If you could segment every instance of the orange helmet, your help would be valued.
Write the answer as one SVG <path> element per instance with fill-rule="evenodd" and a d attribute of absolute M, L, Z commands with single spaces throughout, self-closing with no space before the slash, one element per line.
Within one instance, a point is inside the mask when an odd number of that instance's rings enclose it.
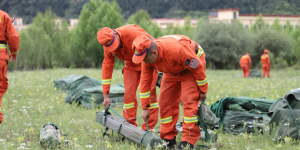
<path fill-rule="evenodd" d="M 266 49 L 265 48 L 264 53 L 268 53 L 270 52 Z"/>

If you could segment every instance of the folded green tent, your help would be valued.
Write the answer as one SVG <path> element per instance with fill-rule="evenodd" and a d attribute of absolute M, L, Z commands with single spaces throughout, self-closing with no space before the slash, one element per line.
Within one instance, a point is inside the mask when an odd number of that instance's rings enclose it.
<path fill-rule="evenodd" d="M 61 89 L 63 91 L 67 91 L 71 84 L 72 83 L 77 80 L 83 77 L 82 75 L 72 75 L 58 79 L 54 80 L 54 87 L 58 88 L 56 89 Z"/>
<path fill-rule="evenodd" d="M 83 89 L 82 95 L 80 96 L 80 100 L 79 100 L 83 106 L 84 107 L 92 108 L 93 106 L 95 107 L 99 107 L 102 102 L 104 101 L 103 92 L 102 86 L 97 86 L 95 87 L 94 87 Z M 110 88 L 110 92 L 109 96 L 111 103 L 112 106 L 123 106 L 123 99 L 125 91 L 124 85 L 122 84 L 112 84 Z"/>
<path fill-rule="evenodd" d="M 277 105 L 273 107 L 274 112 L 271 120 L 269 124 L 273 127 L 275 123 L 275 129 L 271 130 L 275 133 L 274 138 L 275 139 L 282 140 L 286 138 L 299 139 L 300 119 L 299 121 L 300 115 L 300 88 L 298 88 L 287 92 L 284 98 L 285 99 L 281 99 L 276 103 L 281 103 L 284 105 Z"/>
<path fill-rule="evenodd" d="M 76 102 L 78 103 L 79 101 L 79 99 L 84 89 L 94 87 L 103 85 L 102 84 L 102 82 L 94 78 L 86 76 L 82 76 L 71 82 L 68 88 L 68 92 L 66 96 L 65 101 L 66 103 L 70 103 L 70 104 L 75 101 Z"/>
<path fill-rule="evenodd" d="M 223 124 L 223 132 L 234 132 L 232 133 L 242 132 L 241 128 L 237 127 L 241 124 L 252 122 L 251 124 L 253 124 L 253 121 L 257 120 L 261 123 L 262 123 L 262 119 L 264 123 L 270 121 L 270 117 L 264 114 L 269 113 L 269 109 L 272 104 L 277 101 L 274 100 L 262 98 L 242 97 L 226 97 L 228 98 L 223 98 L 211 105 L 210 109 L 219 119 L 220 117 L 220 123 L 219 121 L 220 128 Z M 248 125 L 249 128 L 253 128 L 253 125 Z M 246 131 L 252 131 L 252 129 L 250 129 Z M 234 128 L 232 130 L 232 127 L 236 127 Z M 244 124 L 243 127 L 244 129 Z"/>

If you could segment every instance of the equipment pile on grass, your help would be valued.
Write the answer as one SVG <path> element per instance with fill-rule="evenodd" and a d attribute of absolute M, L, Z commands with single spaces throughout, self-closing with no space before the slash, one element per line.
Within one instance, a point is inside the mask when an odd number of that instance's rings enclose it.
<path fill-rule="evenodd" d="M 67 92 L 67 96 L 66 94 L 65 102 L 71 104 L 74 102 L 87 108 L 98 107 L 101 105 L 104 99 L 103 94 L 102 86 L 102 82 L 94 78 L 86 76 L 80 75 L 71 75 L 66 77 L 55 80 L 54 81 L 54 87 L 60 89 L 65 92 L 66 90 Z M 109 97 L 111 101 L 112 106 L 123 106 L 123 99 L 125 91 L 124 85 L 120 84 L 111 85 Z"/>

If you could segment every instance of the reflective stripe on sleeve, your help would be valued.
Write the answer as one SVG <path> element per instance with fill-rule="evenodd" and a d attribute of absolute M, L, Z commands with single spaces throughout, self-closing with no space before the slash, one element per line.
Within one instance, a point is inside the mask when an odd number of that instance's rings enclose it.
<path fill-rule="evenodd" d="M 184 122 L 187 123 L 194 123 L 198 122 L 198 121 L 197 117 L 184 117 Z"/>
<path fill-rule="evenodd" d="M 165 118 L 162 118 L 161 120 L 162 125 L 163 124 L 172 122 L 172 116 L 169 117 Z"/>
<path fill-rule="evenodd" d="M 10 52 L 13 54 L 18 54 L 18 50 L 17 52 Z"/>
<path fill-rule="evenodd" d="M 140 93 L 140 98 L 146 98 L 150 97 L 150 91 L 144 93 Z"/>
<path fill-rule="evenodd" d="M 0 113 L 2 109 L 1 108 L 0 106 Z"/>
<path fill-rule="evenodd" d="M 198 43 L 198 50 L 197 57 L 199 57 L 200 58 L 204 52 L 204 51 L 200 45 Z"/>
<path fill-rule="evenodd" d="M 202 80 L 196 80 L 198 85 L 199 86 L 203 85 L 207 83 L 207 79 L 205 77 L 205 79 L 201 81 Z"/>
<path fill-rule="evenodd" d="M 111 79 L 102 79 L 102 84 L 111 84 Z"/>
<path fill-rule="evenodd" d="M 158 103 L 154 103 L 150 104 L 151 107 L 147 109 L 151 109 L 158 108 L 159 107 Z"/>
<path fill-rule="evenodd" d="M 133 103 L 125 104 L 124 104 L 123 108 L 128 109 L 135 107 L 134 106 L 134 101 Z"/>

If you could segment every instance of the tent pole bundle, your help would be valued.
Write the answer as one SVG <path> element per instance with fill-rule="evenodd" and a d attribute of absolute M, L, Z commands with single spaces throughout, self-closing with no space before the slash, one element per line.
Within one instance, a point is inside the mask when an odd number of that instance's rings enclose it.
<path fill-rule="evenodd" d="M 107 106 L 106 110 L 105 111 L 97 112 L 96 115 L 96 122 L 97 122 L 106 127 L 122 135 L 128 139 L 129 140 L 140 145 L 155 147 L 158 144 L 162 144 L 162 139 L 157 136 L 150 131 L 148 124 L 146 121 L 148 130 L 146 131 L 142 130 L 131 124 L 125 121 L 128 121 L 123 118 L 123 117 L 113 110 L 111 107 Z M 108 111 L 108 109 L 111 109 L 118 117 L 111 115 Z"/>

